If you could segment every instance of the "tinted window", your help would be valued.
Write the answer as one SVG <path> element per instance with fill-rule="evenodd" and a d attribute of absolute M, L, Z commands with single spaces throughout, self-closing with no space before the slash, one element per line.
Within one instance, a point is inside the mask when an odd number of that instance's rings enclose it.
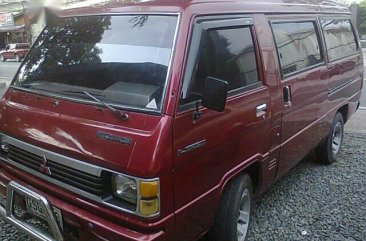
<path fill-rule="evenodd" d="M 310 22 L 300 22 L 278 23 L 274 23 L 272 25 L 281 67 L 282 73 L 285 76 L 322 62 L 319 40 L 315 25 L 315 22 L 308 21 Z"/>
<path fill-rule="evenodd" d="M 202 95 L 205 81 L 207 77 L 214 77 L 228 82 L 229 87 L 229 91 L 259 83 L 256 61 L 256 56 L 251 31 L 249 27 L 240 27 L 242 28 L 216 29 L 208 30 L 204 36 L 201 45 L 197 70 L 191 84 L 189 97 L 182 102 L 186 103 L 200 99 Z"/>
<path fill-rule="evenodd" d="M 17 44 L 16 47 L 16 49 L 28 49 L 31 47 L 27 44 Z"/>
<path fill-rule="evenodd" d="M 167 77 L 167 71 L 171 56 L 177 20 L 177 16 L 139 15 L 125 15 L 123 16 L 96 16 L 63 18 L 46 27 L 23 63 L 15 80 L 15 86 L 64 97 L 89 101 L 94 100 L 84 93 L 84 90 L 105 102 L 122 106 L 153 110 L 161 110 L 163 93 Z"/>
<path fill-rule="evenodd" d="M 338 59 L 349 55 L 357 51 L 357 46 L 351 24 L 349 20 L 323 20 L 322 23 L 328 54 L 329 59 L 330 61 Z"/>

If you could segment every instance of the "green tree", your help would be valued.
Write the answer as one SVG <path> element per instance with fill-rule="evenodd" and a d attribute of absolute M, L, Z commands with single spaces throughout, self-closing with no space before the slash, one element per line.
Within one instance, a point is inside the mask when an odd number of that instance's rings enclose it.
<path fill-rule="evenodd" d="M 359 15 L 358 19 L 359 23 L 359 28 L 360 34 L 366 34 L 366 0 L 364 0 L 359 4 L 359 8 L 358 15 Z"/>

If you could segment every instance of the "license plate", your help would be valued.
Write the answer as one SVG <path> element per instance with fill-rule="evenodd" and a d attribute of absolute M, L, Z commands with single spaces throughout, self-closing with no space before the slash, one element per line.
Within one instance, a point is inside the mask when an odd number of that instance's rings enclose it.
<path fill-rule="evenodd" d="M 36 200 L 28 196 L 24 199 L 26 199 L 26 207 L 28 212 L 34 216 L 35 216 L 44 220 L 44 221 L 48 221 L 47 215 L 45 210 L 41 203 L 40 203 Z M 57 208 L 56 207 L 52 207 L 54 215 L 55 218 L 61 228 L 62 230 L 63 228 L 63 222 L 62 215 L 61 211 Z"/>

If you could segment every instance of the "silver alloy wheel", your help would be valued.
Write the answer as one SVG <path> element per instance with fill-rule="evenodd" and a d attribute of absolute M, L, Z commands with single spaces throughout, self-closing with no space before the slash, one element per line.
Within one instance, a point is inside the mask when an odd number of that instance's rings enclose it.
<path fill-rule="evenodd" d="M 334 128 L 332 136 L 332 152 L 334 157 L 337 156 L 338 153 L 340 149 L 342 143 L 343 133 L 342 123 L 338 121 Z"/>
<path fill-rule="evenodd" d="M 248 189 L 245 189 L 240 200 L 239 215 L 237 223 L 237 240 L 240 241 L 244 241 L 246 237 L 248 231 L 249 225 L 251 206 L 251 200 L 250 193 Z"/>

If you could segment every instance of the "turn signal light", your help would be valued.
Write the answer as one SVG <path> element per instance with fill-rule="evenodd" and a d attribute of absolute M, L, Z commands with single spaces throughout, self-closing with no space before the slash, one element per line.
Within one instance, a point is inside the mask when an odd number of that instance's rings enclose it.
<path fill-rule="evenodd" d="M 140 200 L 140 213 L 145 216 L 151 216 L 158 213 L 159 211 L 159 201 L 158 199 L 154 199 L 152 200 Z"/>
<path fill-rule="evenodd" d="M 142 199 L 149 199 L 158 197 L 159 191 L 158 181 L 146 182 L 148 181 L 141 181 L 140 184 L 140 195 Z"/>
<path fill-rule="evenodd" d="M 160 181 L 157 180 L 153 181 L 140 181 L 140 214 L 144 216 L 152 216 L 158 214 L 160 210 L 159 191 L 159 182 Z"/>

